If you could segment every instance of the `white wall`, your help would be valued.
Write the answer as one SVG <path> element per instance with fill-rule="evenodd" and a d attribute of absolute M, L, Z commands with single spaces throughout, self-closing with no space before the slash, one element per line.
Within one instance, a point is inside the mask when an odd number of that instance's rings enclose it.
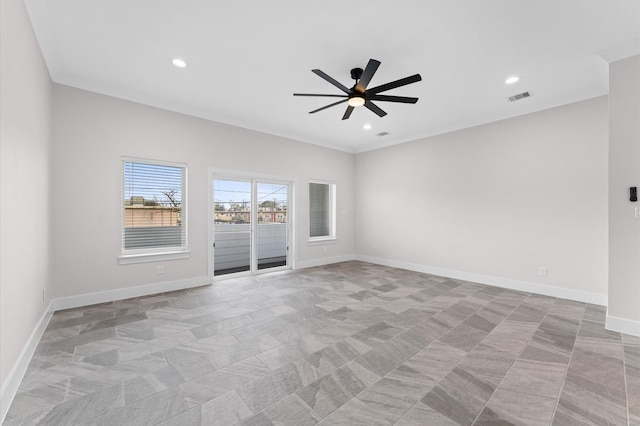
<path fill-rule="evenodd" d="M 49 263 L 49 175 L 51 82 L 23 4 L 22 0 L 2 0 L 0 18 L 0 233 L 0 373 L 1 393 L 0 422 L 6 411 L 11 377 L 19 375 L 15 369 L 20 356 L 46 309 L 41 290 L 48 285 Z"/>
<path fill-rule="evenodd" d="M 390 264 L 401 264 L 409 268 L 477 279 L 482 282 L 501 284 L 537 284 L 529 289 L 605 304 L 607 291 L 607 97 L 601 97 L 540 112 L 356 155 L 356 251 L 360 258 Z M 540 265 L 548 268 L 548 277 L 538 277 Z"/>
<path fill-rule="evenodd" d="M 640 335 L 640 218 L 635 218 L 635 209 L 640 207 L 640 202 L 629 202 L 629 187 L 640 187 L 640 54 L 610 64 L 610 118 L 609 141 L 609 300 L 607 325 L 615 329 Z"/>
<path fill-rule="evenodd" d="M 293 178 L 295 182 L 295 226 L 298 264 L 320 263 L 354 255 L 353 210 L 353 191 L 354 155 L 154 108 L 60 85 L 54 85 L 54 146 L 52 154 L 53 178 L 53 232 L 52 270 L 56 298 L 96 292 L 107 291 L 167 281 L 197 279 L 207 276 L 208 233 L 208 167 L 236 170 Z M 121 155 L 187 163 L 188 167 L 188 238 L 192 254 L 189 259 L 126 265 L 119 265 L 117 261 L 120 250 Z M 331 180 L 337 182 L 338 242 L 324 246 L 307 245 L 308 225 L 308 179 Z M 163 264 L 164 275 L 156 275 L 156 264 Z"/>

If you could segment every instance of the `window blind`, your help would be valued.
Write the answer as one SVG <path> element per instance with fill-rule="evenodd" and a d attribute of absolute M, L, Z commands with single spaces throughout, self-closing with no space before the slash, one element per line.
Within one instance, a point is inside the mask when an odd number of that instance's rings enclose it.
<path fill-rule="evenodd" d="M 140 251 L 166 251 L 170 249 L 181 249 L 186 248 L 186 217 L 184 209 L 184 199 L 186 180 L 186 167 L 182 165 L 171 165 L 140 162 L 123 160 L 123 203 L 122 242 L 123 252 Z"/>
<path fill-rule="evenodd" d="M 331 237 L 331 231 L 331 185 L 323 183 L 315 183 L 311 182 L 309 185 L 310 226 L 309 233 L 310 238 L 317 237 Z"/>

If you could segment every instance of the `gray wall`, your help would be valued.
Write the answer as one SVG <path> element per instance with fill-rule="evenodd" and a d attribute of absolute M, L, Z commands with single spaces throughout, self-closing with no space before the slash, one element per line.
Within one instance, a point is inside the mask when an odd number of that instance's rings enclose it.
<path fill-rule="evenodd" d="M 53 206 L 52 220 L 56 225 L 53 230 L 52 277 L 56 298 L 115 290 L 160 282 L 208 277 L 208 234 L 211 215 L 207 205 L 209 196 L 208 175 L 210 169 L 244 171 L 293 180 L 295 197 L 292 207 L 295 211 L 294 236 L 298 263 L 327 261 L 354 254 L 353 211 L 354 190 L 353 185 L 354 155 L 241 128 L 196 118 L 65 86 L 54 84 L 54 115 L 52 165 L 53 169 L 52 190 L 56 197 Z M 185 163 L 188 167 L 187 202 L 189 259 L 122 265 L 117 264 L 120 250 L 121 155 Z M 308 179 L 334 180 L 337 184 L 338 238 L 336 243 L 323 246 L 308 245 Z M 161 277 L 156 274 L 156 266 L 161 263 L 165 272 Z M 101 202 L 89 202 L 94 198 Z"/>
<path fill-rule="evenodd" d="M 622 327 L 628 327 L 628 331 L 640 335 L 640 218 L 635 218 L 635 209 L 640 207 L 640 202 L 633 203 L 629 201 L 629 187 L 633 186 L 640 187 L 640 54 L 630 58 L 614 62 L 610 65 L 610 103 L 609 154 L 609 290 L 608 325 L 612 319 Z"/>
<path fill-rule="evenodd" d="M 2 0 L 0 18 L 0 85 L 2 92 L 0 98 L 0 228 L 0 382 L 4 391 L 10 371 L 14 368 L 22 351 L 44 312 L 48 302 L 48 297 L 43 302 L 43 289 L 49 285 L 50 156 L 51 82 L 22 0 Z M 8 407 L 2 406 L 2 413 Z"/>
<path fill-rule="evenodd" d="M 398 261 L 420 268 L 426 266 L 452 272 L 460 272 L 556 287 L 577 294 L 604 301 L 607 293 L 607 97 L 594 99 L 357 155 L 356 162 L 356 251 L 358 255 L 387 262 Z M 548 277 L 538 276 L 539 266 L 547 267 Z"/>

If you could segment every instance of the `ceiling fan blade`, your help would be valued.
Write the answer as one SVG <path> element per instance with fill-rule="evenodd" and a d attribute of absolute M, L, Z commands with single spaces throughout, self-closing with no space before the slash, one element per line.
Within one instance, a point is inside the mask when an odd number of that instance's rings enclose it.
<path fill-rule="evenodd" d="M 319 76 L 344 92 L 348 94 L 350 93 L 350 90 L 345 86 L 340 83 L 322 71 L 318 69 L 313 69 L 312 72 Z"/>
<path fill-rule="evenodd" d="M 304 96 L 323 97 L 337 97 L 344 98 L 348 97 L 347 95 L 331 94 L 317 94 L 299 93 L 294 93 L 293 96 Z"/>
<path fill-rule="evenodd" d="M 325 106 L 309 112 L 311 114 L 318 112 L 331 107 L 347 101 L 348 99 L 345 98 L 345 99 L 339 101 Z"/>
<path fill-rule="evenodd" d="M 387 95 L 381 95 L 375 94 L 368 97 L 372 100 L 381 101 L 393 102 L 408 103 L 415 104 L 418 100 L 418 98 L 412 97 L 393 96 Z"/>
<path fill-rule="evenodd" d="M 343 116 L 342 120 L 345 120 L 349 118 L 354 109 L 354 107 L 350 106 L 348 106 Z"/>
<path fill-rule="evenodd" d="M 358 92 L 364 93 L 365 90 L 381 63 L 382 62 L 372 59 L 370 59 L 359 80 L 355 88 Z"/>
<path fill-rule="evenodd" d="M 367 92 L 369 94 L 376 94 L 385 91 L 400 87 L 406 85 L 420 81 L 422 80 L 420 74 L 416 74 L 411 76 L 401 79 L 369 89 Z"/>
<path fill-rule="evenodd" d="M 380 108 L 374 104 L 369 100 L 366 100 L 364 106 L 376 114 L 381 117 L 383 117 L 388 114 Z"/>

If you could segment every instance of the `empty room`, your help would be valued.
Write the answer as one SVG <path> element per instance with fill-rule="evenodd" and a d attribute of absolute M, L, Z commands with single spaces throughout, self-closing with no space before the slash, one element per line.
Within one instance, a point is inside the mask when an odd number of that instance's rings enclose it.
<path fill-rule="evenodd" d="M 2 0 L 0 12 L 0 424 L 9 425 L 640 425 L 640 105 L 640 0 L 485 1 L 260 1 L 232 2 L 193 0 Z"/>

